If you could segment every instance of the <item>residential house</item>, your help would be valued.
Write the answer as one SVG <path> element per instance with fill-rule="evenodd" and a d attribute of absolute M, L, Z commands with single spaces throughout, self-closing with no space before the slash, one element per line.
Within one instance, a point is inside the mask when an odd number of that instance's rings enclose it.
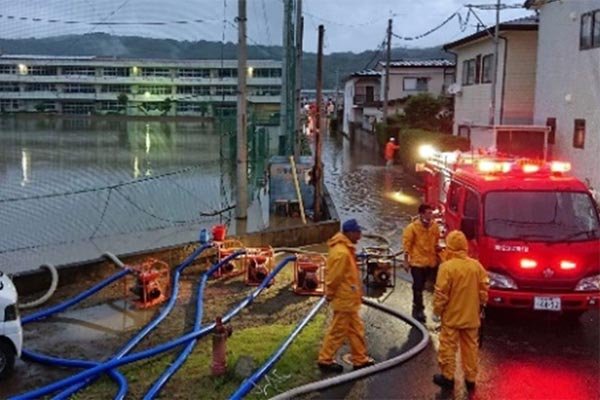
<path fill-rule="evenodd" d="M 344 97 L 343 132 L 348 133 L 356 127 L 360 127 L 371 132 L 374 128 L 374 123 L 381 113 L 380 109 L 381 105 L 380 91 L 381 79 L 380 72 L 373 70 L 363 70 L 352 74 L 346 79 L 344 87 Z"/>
<path fill-rule="evenodd" d="M 455 62 L 444 59 L 431 59 L 429 60 L 398 60 L 390 62 L 389 77 L 390 81 L 388 98 L 392 104 L 393 112 L 401 112 L 402 106 L 405 100 L 412 95 L 423 93 L 428 93 L 435 97 L 442 95 L 446 95 L 446 88 L 455 81 Z M 382 80 L 380 97 L 384 99 L 385 73 L 386 62 L 380 62 L 375 69 L 381 72 Z"/>
<path fill-rule="evenodd" d="M 455 65 L 453 61 L 442 59 L 434 59 L 430 60 L 398 60 L 390 62 L 390 80 L 388 98 L 389 114 L 402 113 L 402 106 L 409 96 L 421 93 L 429 93 L 436 97 L 444 94 L 447 86 L 454 81 Z M 344 132 L 349 132 L 350 125 L 359 126 L 368 131 L 373 130 L 375 121 L 382 119 L 382 102 L 384 98 L 385 62 L 380 62 L 374 70 L 365 70 L 352 74 L 346 79 L 344 94 Z"/>
<path fill-rule="evenodd" d="M 534 103 L 538 32 L 538 17 L 532 16 L 501 23 L 499 27 L 498 61 L 495 89 L 495 125 L 516 125 L 533 124 Z M 471 138 L 471 129 L 487 129 L 491 121 L 492 107 L 492 86 L 494 66 L 494 51 L 493 28 L 482 30 L 444 46 L 445 50 L 456 55 L 458 81 L 449 90 L 455 94 L 455 118 L 453 130 L 455 134 Z"/>
<path fill-rule="evenodd" d="M 574 174 L 582 179 L 587 179 L 597 191 L 600 187 L 600 0 L 554 1 L 528 0 L 524 5 L 539 12 L 539 37 L 537 51 L 537 79 L 535 89 L 534 123 L 550 126 L 552 130 L 548 141 L 554 158 L 571 161 Z"/>

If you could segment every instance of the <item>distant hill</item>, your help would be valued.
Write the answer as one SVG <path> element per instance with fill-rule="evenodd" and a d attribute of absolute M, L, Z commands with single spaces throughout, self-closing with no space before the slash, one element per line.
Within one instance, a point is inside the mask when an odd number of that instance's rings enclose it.
<path fill-rule="evenodd" d="M 202 41 L 178 41 L 170 39 L 158 39 L 130 36 L 118 36 L 101 33 L 93 33 L 84 35 L 68 35 L 37 39 L 0 39 L 0 51 L 4 54 L 20 54 L 78 56 L 86 55 L 109 56 L 128 58 L 195 59 L 230 59 L 236 59 L 237 45 L 229 41 L 223 47 L 220 42 Z M 353 72 L 364 69 L 368 62 L 372 68 L 378 59 L 375 55 L 377 51 L 365 51 L 357 54 L 352 52 L 334 53 L 324 56 L 324 88 L 334 88 L 336 83 L 336 73 L 341 79 Z M 418 49 L 396 48 L 392 50 L 392 59 L 411 59 L 444 58 L 452 59 L 451 55 L 445 52 L 439 47 Z M 314 88 L 316 77 L 316 53 L 304 53 L 302 74 L 303 88 Z M 281 59 L 283 47 L 248 45 L 248 59 Z"/>

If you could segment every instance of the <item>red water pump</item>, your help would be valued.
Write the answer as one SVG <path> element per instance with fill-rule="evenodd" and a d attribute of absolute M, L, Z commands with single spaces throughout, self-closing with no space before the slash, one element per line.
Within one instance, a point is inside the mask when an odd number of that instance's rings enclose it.
<path fill-rule="evenodd" d="M 244 273 L 244 266 L 243 255 L 238 258 L 230 261 L 219 268 L 213 275 L 214 278 L 229 278 L 240 275 Z M 219 262 L 239 250 L 243 250 L 243 244 L 237 240 L 223 240 L 222 242 L 216 243 L 217 255 L 213 261 L 214 263 Z"/>
<path fill-rule="evenodd" d="M 324 276 L 326 265 L 326 258 L 318 254 L 298 254 L 294 266 L 294 276 L 293 289 L 296 294 L 305 295 L 323 295 L 325 284 Z"/>
<path fill-rule="evenodd" d="M 130 290 L 138 298 L 133 302 L 137 307 L 143 309 L 155 306 L 165 301 L 167 297 L 169 286 L 169 267 L 167 263 L 156 259 L 150 258 L 139 264 L 131 267 L 136 280 Z"/>
<path fill-rule="evenodd" d="M 363 274 L 363 280 L 367 286 L 388 287 L 395 287 L 396 267 L 397 262 L 396 255 L 387 247 L 366 247 L 363 256 L 364 263 Z"/>
<path fill-rule="evenodd" d="M 246 254 L 243 258 L 245 265 L 246 274 L 245 275 L 245 284 L 251 286 L 259 286 L 271 271 L 273 267 L 273 263 L 274 255 L 272 247 L 262 247 L 260 248 L 246 248 Z M 273 280 L 269 283 L 272 284 Z"/>

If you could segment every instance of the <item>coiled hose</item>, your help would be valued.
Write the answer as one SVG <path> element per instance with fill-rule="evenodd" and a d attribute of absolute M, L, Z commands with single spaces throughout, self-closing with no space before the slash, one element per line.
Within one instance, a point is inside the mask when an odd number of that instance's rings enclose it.
<path fill-rule="evenodd" d="M 38 299 L 27 303 L 20 303 L 18 307 L 21 309 L 27 309 L 36 307 L 46 302 L 55 292 L 57 288 L 58 284 L 59 278 L 57 270 L 55 266 L 51 264 L 42 264 L 39 268 L 45 268 L 49 270 L 51 275 L 51 283 L 49 288 L 47 292 L 42 296 Z"/>

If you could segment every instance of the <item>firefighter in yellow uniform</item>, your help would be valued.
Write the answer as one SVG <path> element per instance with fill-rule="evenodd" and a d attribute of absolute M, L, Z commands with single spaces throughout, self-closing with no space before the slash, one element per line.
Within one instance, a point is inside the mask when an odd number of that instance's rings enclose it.
<path fill-rule="evenodd" d="M 469 391 L 474 390 L 477 375 L 478 355 L 478 332 L 480 325 L 481 307 L 486 304 L 488 297 L 489 281 L 487 273 L 481 264 L 476 260 L 467 256 L 468 244 L 466 237 L 462 232 L 455 230 L 448 234 L 446 241 L 445 261 L 440 265 L 435 286 L 433 303 L 434 313 L 441 317 L 441 329 L 439 339 L 438 361 L 442 373 L 434 375 L 433 381 L 442 388 L 449 389 L 454 388 L 455 359 L 456 351 L 460 347 L 463 372 L 465 376 L 465 383 Z"/>
<path fill-rule="evenodd" d="M 427 204 L 421 204 L 419 207 L 419 215 L 417 219 L 409 224 L 403 233 L 403 248 L 406 260 L 410 268 L 410 272 L 413 279 L 412 289 L 413 293 L 413 301 L 412 316 L 419 321 L 424 323 L 425 319 L 423 299 L 423 291 L 425 287 L 425 283 L 429 280 L 435 281 L 435 277 L 437 264 L 437 245 L 440 233 L 439 227 L 433 219 L 433 208 Z"/>
<path fill-rule="evenodd" d="M 342 224 L 342 231 L 333 236 L 328 242 L 329 250 L 326 269 L 326 297 L 333 310 L 333 318 L 320 350 L 318 360 L 318 366 L 322 371 L 333 372 L 343 372 L 343 367 L 334 360 L 336 353 L 346 340 L 350 343 L 351 361 L 356 369 L 366 367 L 374 364 L 374 360 L 367 355 L 364 328 L 359 312 L 362 301 L 362 290 L 359 270 L 356 262 L 355 251 L 355 245 L 361 237 L 361 228 L 355 219 L 350 219 Z"/>

